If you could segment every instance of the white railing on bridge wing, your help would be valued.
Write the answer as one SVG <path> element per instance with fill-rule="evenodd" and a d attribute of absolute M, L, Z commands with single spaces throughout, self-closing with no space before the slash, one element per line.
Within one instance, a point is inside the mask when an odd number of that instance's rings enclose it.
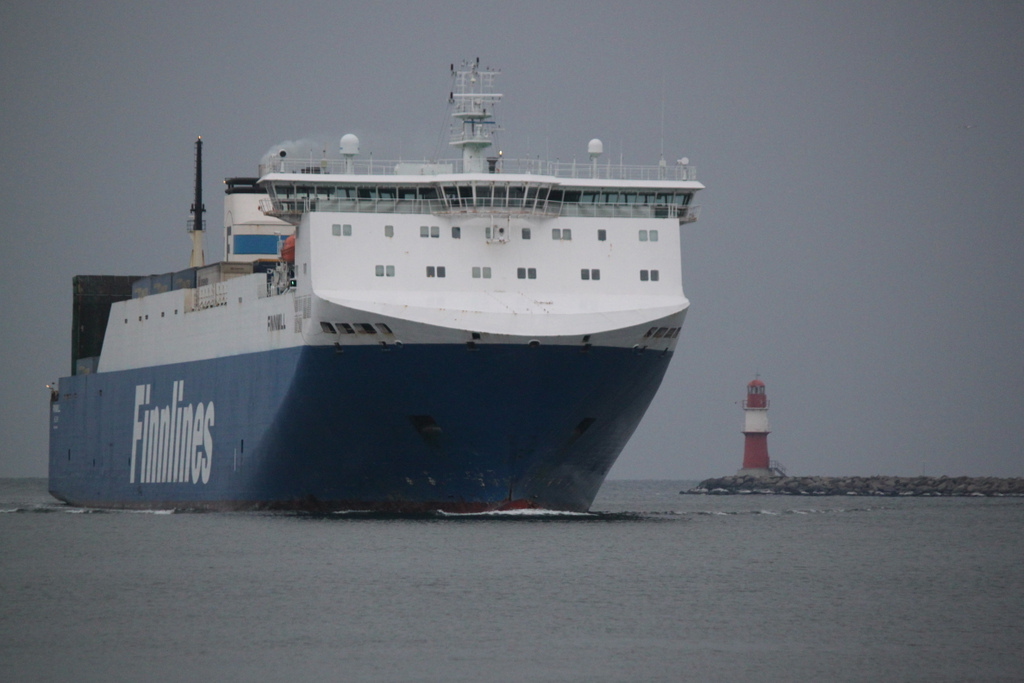
<path fill-rule="evenodd" d="M 678 164 L 666 165 L 627 165 L 608 162 L 602 163 L 546 161 L 537 159 L 516 159 L 490 158 L 494 174 L 513 174 L 544 175 L 562 178 L 659 181 L 696 181 L 696 170 L 694 166 Z M 446 159 L 435 162 L 427 162 L 325 159 L 313 160 L 275 159 L 260 165 L 260 176 L 272 173 L 295 174 L 381 175 L 414 175 L 431 176 L 463 172 L 462 159 Z"/>

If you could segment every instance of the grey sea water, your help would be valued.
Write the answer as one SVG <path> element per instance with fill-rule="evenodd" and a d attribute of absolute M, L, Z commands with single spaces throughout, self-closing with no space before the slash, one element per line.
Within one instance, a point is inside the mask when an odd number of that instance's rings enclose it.
<path fill-rule="evenodd" d="M 418 516 L 102 512 L 69 508 L 48 497 L 45 480 L 0 480 L 0 681 L 216 680 L 459 681 L 981 681 L 1024 680 L 1024 499 L 735 496 L 682 496 L 692 482 L 607 482 L 589 515 L 524 515 Z"/>

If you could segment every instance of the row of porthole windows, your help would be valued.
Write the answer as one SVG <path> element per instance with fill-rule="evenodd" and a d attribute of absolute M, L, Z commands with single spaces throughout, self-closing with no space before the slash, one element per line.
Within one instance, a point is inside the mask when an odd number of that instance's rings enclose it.
<path fill-rule="evenodd" d="M 651 327 L 644 335 L 645 338 L 674 338 L 678 337 L 681 327 Z"/>
<path fill-rule="evenodd" d="M 379 334 L 377 333 L 393 335 L 392 331 L 388 325 L 384 323 L 378 323 L 375 325 L 368 323 L 334 323 L 321 321 L 320 325 L 323 332 L 333 334 Z"/>
<path fill-rule="evenodd" d="M 375 265 L 375 277 L 395 277 L 395 265 Z M 426 266 L 426 278 L 446 278 L 446 266 Z M 490 279 L 492 275 L 491 268 L 475 266 L 471 268 L 472 278 Z M 659 269 L 650 270 L 642 269 L 640 273 L 640 281 L 659 281 L 660 277 Z M 537 268 L 517 268 L 517 279 L 537 279 Z M 600 269 L 581 269 L 581 280 L 600 280 Z"/>
<path fill-rule="evenodd" d="M 552 228 L 552 239 L 558 241 L 572 241 L 572 230 L 567 228 Z M 425 226 L 420 226 L 420 238 L 440 238 L 440 226 Z M 333 236 L 352 236 L 352 224 L 332 224 L 332 232 Z M 658 230 L 648 230 L 644 229 L 638 231 L 638 238 L 640 242 L 658 242 Z M 451 226 L 451 235 L 453 239 L 461 239 L 461 226 Z M 394 236 L 394 225 L 384 225 L 384 235 L 389 238 Z M 527 240 L 531 239 L 531 228 L 525 227 L 521 229 L 522 239 Z M 599 229 L 597 233 L 598 241 L 607 241 L 607 230 Z M 488 227 L 486 231 L 486 238 L 490 239 L 492 230 Z"/>

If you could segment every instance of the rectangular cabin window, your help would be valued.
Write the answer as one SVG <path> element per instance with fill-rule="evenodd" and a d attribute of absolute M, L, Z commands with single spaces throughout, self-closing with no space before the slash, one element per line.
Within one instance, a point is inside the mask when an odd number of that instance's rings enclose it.
<path fill-rule="evenodd" d="M 423 238 L 428 238 L 429 236 L 429 226 L 420 226 L 420 237 Z"/>
<path fill-rule="evenodd" d="M 604 229 L 599 229 L 597 233 L 598 239 L 600 241 L 606 241 L 606 230 Z"/>
<path fill-rule="evenodd" d="M 394 233 L 394 225 L 384 225 L 384 231 L 385 237 L 393 237 Z"/>
<path fill-rule="evenodd" d="M 472 278 L 478 279 L 481 278 L 481 268 L 479 267 L 474 266 L 471 270 L 472 274 Z"/>
<path fill-rule="evenodd" d="M 527 240 L 531 239 L 531 229 L 527 227 L 523 227 L 525 228 L 522 228 L 522 239 Z"/>
<path fill-rule="evenodd" d="M 340 236 L 341 234 L 341 225 L 339 224 L 333 224 L 332 227 L 332 235 L 335 236 Z"/>
<path fill-rule="evenodd" d="M 517 278 L 520 279 L 526 279 L 526 269 L 524 268 L 517 268 Z"/>
<path fill-rule="evenodd" d="M 453 239 L 461 239 L 461 227 L 457 226 L 452 226 L 451 230 Z"/>
<path fill-rule="evenodd" d="M 439 238 L 440 232 L 439 226 L 430 226 L 430 238 Z"/>
<path fill-rule="evenodd" d="M 492 228 L 488 226 L 488 227 L 485 228 L 485 239 L 490 240 L 492 236 Z"/>
<path fill-rule="evenodd" d="M 600 280 L 600 270 L 598 269 L 592 269 L 591 272 L 591 279 L 594 280 Z"/>
<path fill-rule="evenodd" d="M 556 228 L 552 228 L 552 239 L 555 240 L 561 240 L 561 229 Z"/>
<path fill-rule="evenodd" d="M 528 268 L 527 271 L 527 278 L 530 279 L 536 279 L 536 277 L 537 273 L 536 268 Z"/>
<path fill-rule="evenodd" d="M 431 278 L 435 277 L 435 267 L 433 266 L 426 266 L 426 277 Z"/>
<path fill-rule="evenodd" d="M 395 275 L 395 266 L 393 265 L 387 265 L 386 268 L 386 276 L 389 277 L 394 277 Z"/>
<path fill-rule="evenodd" d="M 352 236 L 352 224 L 342 224 L 342 236 Z"/>
<path fill-rule="evenodd" d="M 572 239 L 572 233 L 571 229 L 563 229 L 562 232 L 562 238 L 564 241 L 568 241 Z"/>
<path fill-rule="evenodd" d="M 639 230 L 639 240 L 640 242 L 644 242 L 648 241 L 648 231 L 646 230 Z"/>
<path fill-rule="evenodd" d="M 375 268 L 375 276 L 379 277 L 383 277 L 384 275 L 384 265 L 376 265 Z"/>
<path fill-rule="evenodd" d="M 324 321 L 320 321 L 321 330 L 325 333 L 332 334 L 336 333 L 334 326 L 329 322 Z"/>
<path fill-rule="evenodd" d="M 437 276 L 438 278 L 442 278 L 446 277 L 446 267 L 444 266 L 438 266 L 437 269 Z"/>
<path fill-rule="evenodd" d="M 340 330 L 347 334 L 351 334 L 355 333 L 354 327 L 348 323 L 338 323 L 337 325 Z"/>
<path fill-rule="evenodd" d="M 377 334 L 377 332 L 373 325 L 368 323 L 359 323 L 358 325 L 360 333 L 369 334 Z"/>
<path fill-rule="evenodd" d="M 489 267 L 483 267 L 482 272 L 484 280 L 485 279 L 490 279 L 491 277 L 491 268 Z"/>
<path fill-rule="evenodd" d="M 383 323 L 377 323 L 377 327 L 382 333 L 387 334 L 393 334 L 391 328 L 387 325 Z"/>
<path fill-rule="evenodd" d="M 650 273 L 650 277 L 651 281 L 658 281 L 659 279 L 659 271 L 657 270 L 651 270 Z"/>
<path fill-rule="evenodd" d="M 658 240 L 658 230 L 650 230 L 649 233 L 649 237 L 651 242 L 657 242 Z"/>
<path fill-rule="evenodd" d="M 590 278 L 590 270 L 585 268 L 581 270 L 581 279 L 584 280 L 589 280 Z"/>
<path fill-rule="evenodd" d="M 648 281 L 649 279 L 649 271 L 647 270 L 641 270 L 640 273 L 640 280 L 643 281 Z"/>

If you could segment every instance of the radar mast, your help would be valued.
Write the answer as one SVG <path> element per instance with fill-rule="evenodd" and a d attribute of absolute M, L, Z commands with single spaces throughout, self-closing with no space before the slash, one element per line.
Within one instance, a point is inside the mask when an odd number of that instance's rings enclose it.
<path fill-rule="evenodd" d="M 498 129 L 493 116 L 493 107 L 502 98 L 502 94 L 493 92 L 494 80 L 501 70 L 480 69 L 478 57 L 474 62 L 464 62 L 457 70 L 452 64 L 452 73 L 454 77 L 454 87 L 449 100 L 455 106 L 451 117 L 461 125 L 453 124 L 450 145 L 463 148 L 463 171 L 469 173 L 487 173 L 488 165 L 484 152 L 492 143 L 492 135 Z"/>

